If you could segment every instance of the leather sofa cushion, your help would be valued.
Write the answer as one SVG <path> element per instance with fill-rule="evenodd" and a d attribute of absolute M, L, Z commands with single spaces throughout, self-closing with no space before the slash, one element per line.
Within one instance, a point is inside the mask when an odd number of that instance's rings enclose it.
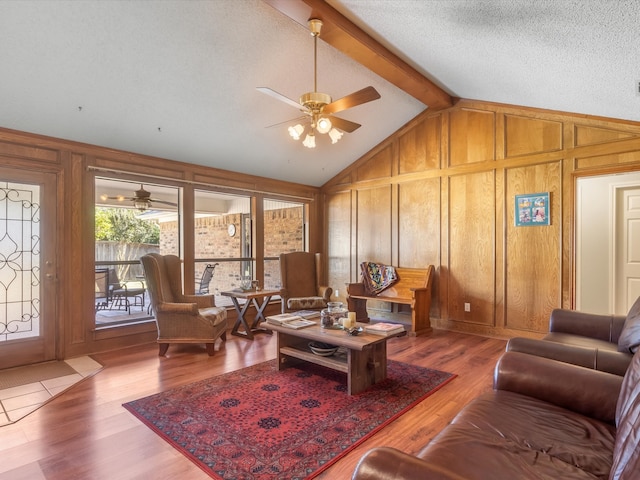
<path fill-rule="evenodd" d="M 616 440 L 613 457 L 613 465 L 610 479 L 620 480 L 636 480 L 640 471 L 640 353 L 636 353 L 623 381 L 616 411 L 616 421 L 617 429 Z"/>
<path fill-rule="evenodd" d="M 638 297 L 628 313 L 622 331 L 618 340 L 618 350 L 622 352 L 629 352 L 634 353 L 640 348 L 640 297 Z"/>
<path fill-rule="evenodd" d="M 627 353 L 619 352 L 616 345 L 602 340 L 587 339 L 582 343 L 602 344 L 602 348 L 591 346 L 577 345 L 584 337 L 563 333 L 552 333 L 547 336 L 555 340 L 543 340 L 520 337 L 513 337 L 507 342 L 506 350 L 531 354 L 597 370 L 624 376 L 633 355 Z"/>
<path fill-rule="evenodd" d="M 497 390 L 480 396 L 459 413 L 451 425 L 442 431 L 418 456 L 446 473 L 448 478 L 507 480 L 519 478 L 579 479 L 608 478 L 612 463 L 615 435 L 614 426 L 517 393 Z"/>

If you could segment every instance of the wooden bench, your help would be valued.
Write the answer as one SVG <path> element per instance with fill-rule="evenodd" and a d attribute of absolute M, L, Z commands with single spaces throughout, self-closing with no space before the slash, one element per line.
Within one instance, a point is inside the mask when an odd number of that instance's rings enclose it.
<path fill-rule="evenodd" d="M 431 301 L 431 289 L 434 272 L 434 266 L 430 265 L 426 268 L 395 268 L 398 278 L 397 282 L 377 295 L 372 295 L 367 292 L 362 282 L 347 284 L 347 301 L 349 311 L 356 312 L 356 321 L 365 322 L 370 321 L 367 309 L 367 300 L 373 300 L 387 302 L 395 304 L 411 305 L 411 328 L 407 333 L 412 336 L 428 334 L 432 331 L 429 316 Z"/>

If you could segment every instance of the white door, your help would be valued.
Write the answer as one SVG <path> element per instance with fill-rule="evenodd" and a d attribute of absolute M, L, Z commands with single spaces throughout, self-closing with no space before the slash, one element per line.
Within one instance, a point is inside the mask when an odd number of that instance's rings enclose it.
<path fill-rule="evenodd" d="M 630 187 L 618 188 L 616 194 L 615 263 L 615 314 L 626 315 L 634 302 L 640 295 L 640 187 L 634 186 Z"/>
<path fill-rule="evenodd" d="M 56 223 L 56 175 L 52 173 L 26 171 L 0 167 L 0 369 L 14 366 L 30 364 L 54 359 L 56 350 Z"/>

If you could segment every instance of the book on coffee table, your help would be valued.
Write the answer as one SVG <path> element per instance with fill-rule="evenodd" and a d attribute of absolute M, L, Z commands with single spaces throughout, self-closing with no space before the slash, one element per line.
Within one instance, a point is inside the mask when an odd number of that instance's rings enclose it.
<path fill-rule="evenodd" d="M 281 324 L 282 325 L 288 328 L 298 329 L 308 327 L 314 325 L 316 325 L 316 322 L 310 320 L 300 319 L 296 319 L 298 320 L 293 320 L 287 321 Z"/>
<path fill-rule="evenodd" d="M 364 329 L 365 333 L 385 336 L 398 334 L 404 331 L 404 325 L 398 324 L 381 322 L 365 326 Z"/>
<path fill-rule="evenodd" d="M 319 310 L 300 310 L 292 313 L 303 318 L 308 319 L 319 317 L 320 317 L 321 313 Z"/>
<path fill-rule="evenodd" d="M 306 327 L 311 326 L 316 324 L 316 322 L 309 320 L 307 320 L 297 315 L 287 313 L 275 315 L 265 317 L 268 324 L 279 325 L 285 326 L 289 328 L 297 329 Z"/>

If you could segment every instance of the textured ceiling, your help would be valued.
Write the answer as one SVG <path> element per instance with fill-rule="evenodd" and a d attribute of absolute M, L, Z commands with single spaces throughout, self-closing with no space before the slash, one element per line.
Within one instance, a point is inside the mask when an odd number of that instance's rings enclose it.
<path fill-rule="evenodd" d="M 640 76 L 640 0 L 404 0 L 345 0 L 329 2 L 336 8 L 454 96 L 459 97 L 640 121 L 640 97 L 637 93 Z"/>
<path fill-rule="evenodd" d="M 161 1 L 53 1 L 0 0 L 0 126 L 171 159 L 318 186 L 330 179 L 426 108 L 423 104 L 322 41 L 318 50 L 318 90 L 338 98 L 372 84 L 383 98 L 338 114 L 363 126 L 334 145 L 318 136 L 318 147 L 310 151 L 288 137 L 286 125 L 264 128 L 299 116 L 295 109 L 255 90 L 265 85 L 296 101 L 301 94 L 313 90 L 313 42 L 308 30 L 259 0 Z M 450 94 L 460 97 L 635 120 L 640 120 L 640 97 L 635 93 L 640 77 L 640 1 L 577 1 L 329 0 L 329 4 Z"/>

